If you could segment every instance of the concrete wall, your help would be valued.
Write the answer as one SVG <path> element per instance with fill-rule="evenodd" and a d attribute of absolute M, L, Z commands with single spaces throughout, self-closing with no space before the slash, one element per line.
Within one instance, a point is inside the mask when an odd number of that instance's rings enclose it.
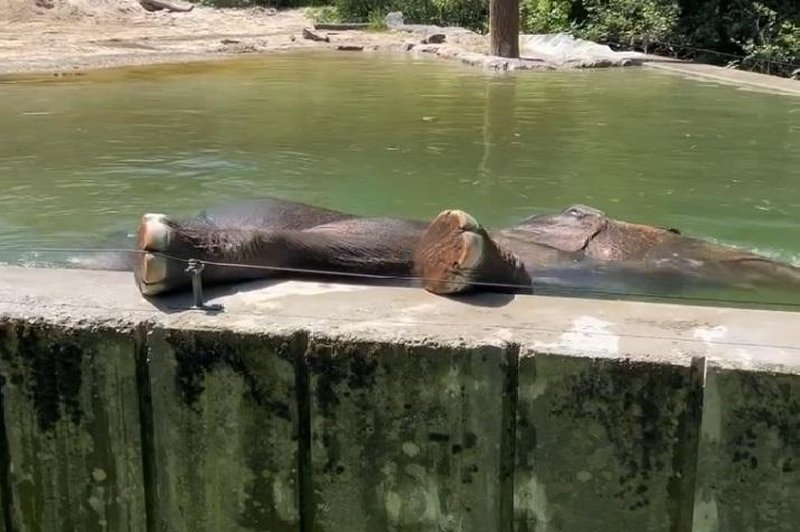
<path fill-rule="evenodd" d="M 800 526 L 800 315 L 791 313 L 536 297 L 484 296 L 458 300 L 439 298 L 414 289 L 294 282 L 254 285 L 216 294 L 227 310 L 213 314 L 185 310 L 183 298 L 148 303 L 138 295 L 128 274 L 0 268 L 0 519 L 8 531 L 396 531 L 675 532 L 796 531 Z"/>

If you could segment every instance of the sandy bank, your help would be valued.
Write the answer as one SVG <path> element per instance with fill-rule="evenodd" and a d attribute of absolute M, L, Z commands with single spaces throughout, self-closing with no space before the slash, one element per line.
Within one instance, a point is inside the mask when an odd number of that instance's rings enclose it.
<path fill-rule="evenodd" d="M 180 62 L 224 58 L 240 54 L 302 49 L 327 49 L 353 51 L 393 51 L 434 56 L 498 70 L 599 66 L 614 66 L 616 59 L 594 58 L 556 62 L 550 57 L 531 54 L 520 60 L 511 60 L 484 55 L 488 48 L 488 37 L 458 28 L 439 28 L 428 26 L 400 26 L 384 32 L 329 30 L 316 32 L 326 40 L 306 39 L 303 29 L 314 25 L 302 9 L 276 12 L 270 9 L 219 9 L 197 6 L 189 13 L 147 12 L 134 0 L 0 0 L 0 33 L 4 37 L 0 43 L 0 74 L 39 73 L 62 75 L 89 69 L 119 66 Z M 433 33 L 444 33 L 444 41 L 426 42 Z"/>
<path fill-rule="evenodd" d="M 634 60 L 581 59 L 565 63 L 556 61 L 546 55 L 529 54 L 525 60 L 508 60 L 484 55 L 488 47 L 487 37 L 459 29 L 445 30 L 446 42 L 437 44 L 421 42 L 431 33 L 431 28 L 417 27 L 382 32 L 360 31 L 319 31 L 329 41 L 317 41 L 304 38 L 303 29 L 314 25 L 302 9 L 278 11 L 259 8 L 241 9 L 220 9 L 198 6 L 188 13 L 147 12 L 134 0 L 0 0 L 0 75 L 29 74 L 66 75 L 99 68 L 185 62 L 228 58 L 238 55 L 309 49 L 381 51 L 431 55 L 476 66 L 498 70 L 519 69 L 547 69 L 646 63 L 665 67 L 676 73 L 710 78 L 752 88 L 800 95 L 800 82 L 704 65 L 695 65 L 649 56 Z"/>

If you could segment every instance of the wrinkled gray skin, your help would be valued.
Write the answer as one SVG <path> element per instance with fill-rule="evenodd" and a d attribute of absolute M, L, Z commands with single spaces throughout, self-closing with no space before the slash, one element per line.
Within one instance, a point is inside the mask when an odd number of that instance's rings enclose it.
<path fill-rule="evenodd" d="M 494 239 L 514 251 L 524 262 L 536 286 L 571 289 L 644 290 L 654 293 L 674 293 L 691 286 L 716 286 L 745 288 L 768 287 L 800 288 L 800 268 L 778 262 L 744 251 L 680 235 L 677 231 L 613 220 L 594 208 L 577 205 L 555 214 L 533 216 L 512 227 L 490 232 Z M 427 226 L 426 222 L 393 218 L 368 218 L 279 199 L 263 199 L 207 210 L 195 218 L 176 224 L 189 246 L 169 251 L 176 255 L 222 262 L 369 274 L 403 276 L 414 275 L 413 252 Z M 204 273 L 206 280 L 212 282 L 234 282 L 248 279 L 280 276 L 275 272 L 242 268 L 208 267 Z M 107 254 L 73 261 L 83 267 L 109 269 L 131 269 L 130 256 Z M 283 273 L 296 278 L 297 273 Z"/>

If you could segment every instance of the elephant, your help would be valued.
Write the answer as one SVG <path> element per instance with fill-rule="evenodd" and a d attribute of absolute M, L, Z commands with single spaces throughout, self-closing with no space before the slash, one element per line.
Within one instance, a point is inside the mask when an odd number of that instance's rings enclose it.
<path fill-rule="evenodd" d="M 207 210 L 192 218 L 180 220 L 161 214 L 144 214 L 135 237 L 138 254 L 133 255 L 133 268 L 138 288 L 144 296 L 155 296 L 189 287 L 190 277 L 186 272 L 186 259 L 194 258 L 204 262 L 203 280 L 210 285 L 290 275 L 322 277 L 353 275 L 366 279 L 397 280 L 420 285 L 434 294 L 453 295 L 474 291 L 530 293 L 534 286 L 639 286 L 658 293 L 670 293 L 692 284 L 750 289 L 762 287 L 800 288 L 800 268 L 746 251 L 682 235 L 678 230 L 615 220 L 593 207 L 575 205 L 556 213 L 532 216 L 511 227 L 488 231 L 472 216 L 460 210 L 444 210 L 431 222 L 398 218 L 366 217 L 272 197 Z"/>

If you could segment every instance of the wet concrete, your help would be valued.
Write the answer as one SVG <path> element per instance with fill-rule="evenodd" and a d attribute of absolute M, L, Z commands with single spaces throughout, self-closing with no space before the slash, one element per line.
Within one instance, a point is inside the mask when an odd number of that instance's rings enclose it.
<path fill-rule="evenodd" d="M 210 293 L 226 309 L 218 314 L 186 310 L 187 296 L 149 302 L 139 295 L 128 273 L 2 267 L 0 271 L 0 369 L 3 419 L 0 452 L 0 514 L 14 530 L 379 530 L 678 531 L 795 530 L 800 486 L 795 421 L 800 385 L 800 335 L 796 313 L 541 297 L 485 295 L 459 299 L 440 298 L 416 289 L 293 281 L 244 285 Z"/>

